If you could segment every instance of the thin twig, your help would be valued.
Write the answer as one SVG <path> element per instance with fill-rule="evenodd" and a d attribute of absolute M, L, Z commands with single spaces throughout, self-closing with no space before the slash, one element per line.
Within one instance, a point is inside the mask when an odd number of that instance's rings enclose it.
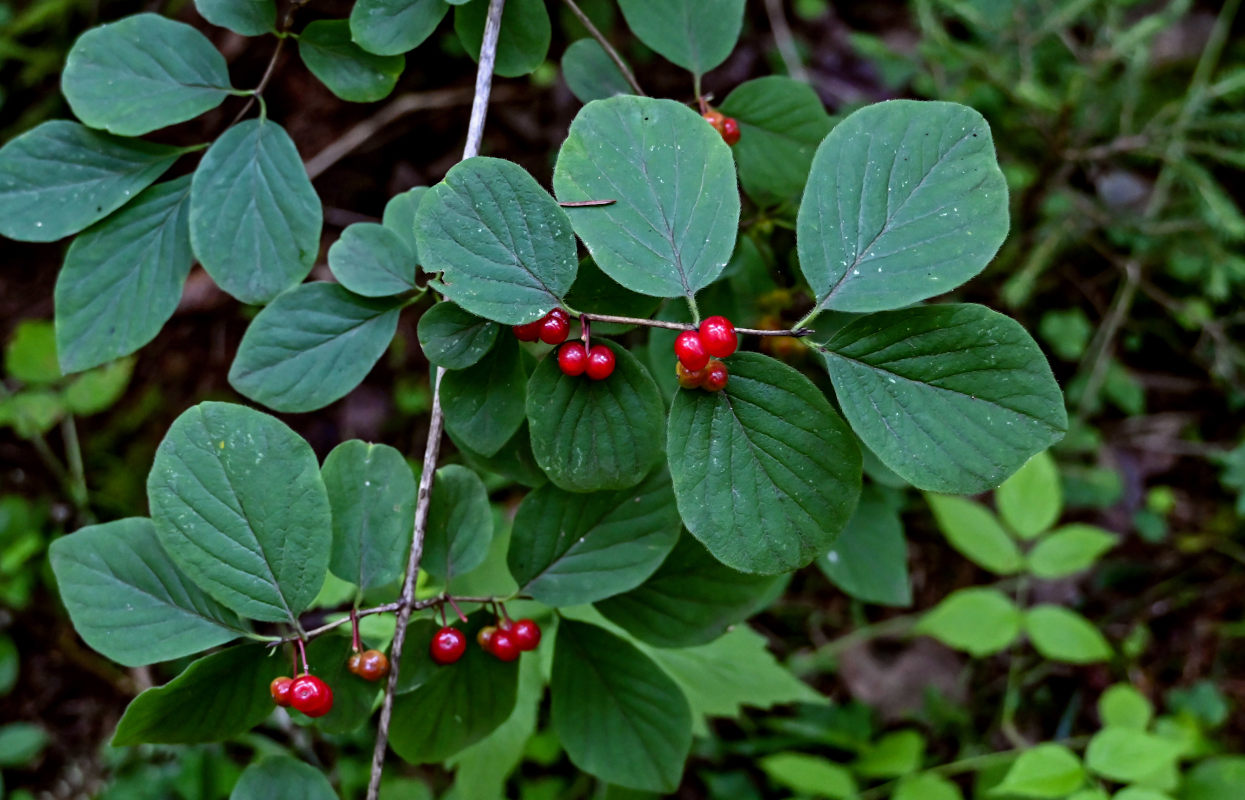
<path fill-rule="evenodd" d="M 625 79 L 636 95 L 645 96 L 645 92 L 643 91 L 630 68 L 604 35 L 599 31 L 588 16 L 582 11 L 574 0 L 564 0 L 564 2 L 589 33 L 601 46 L 620 71 Z"/>
<path fill-rule="evenodd" d="M 584 320 L 676 330 L 697 330 L 698 326 L 694 324 L 623 316 L 605 315 L 593 313 L 583 313 L 579 316 Z M 813 328 L 800 328 L 780 330 L 741 328 L 736 327 L 735 332 L 742 335 L 802 337 L 810 335 L 815 332 Z"/>
<path fill-rule="evenodd" d="M 790 77 L 801 82 L 809 83 L 809 76 L 800 59 L 794 37 L 788 24 L 783 10 L 781 0 L 765 0 L 765 7 L 776 45 Z"/>
<path fill-rule="evenodd" d="M 256 88 L 251 91 L 248 100 L 232 121 L 228 127 L 232 127 L 242 120 L 254 104 L 261 93 L 265 90 L 273 75 L 280 55 L 283 49 L 287 36 L 281 34 L 269 62 Z M 287 23 L 291 20 L 287 16 Z"/>
<path fill-rule="evenodd" d="M 414 600 L 405 606 L 401 600 L 365 609 L 358 609 L 351 612 L 356 619 L 379 614 L 399 611 L 405 607 L 409 607 L 411 612 L 439 606 L 448 603 L 452 605 L 456 602 L 479 604 L 486 604 L 498 600 L 493 596 L 460 596 L 452 597 L 444 593 L 435 597 L 418 600 Z M 293 634 L 278 638 L 263 637 L 272 647 L 296 641 L 303 637 L 307 642 L 350 622 L 352 617 L 348 615 L 306 631 L 303 636 Z"/>
<path fill-rule="evenodd" d="M 615 199 L 602 199 L 598 200 L 568 201 L 560 201 L 559 205 L 565 208 L 588 207 L 599 207 L 612 205 L 618 201 Z"/>
<path fill-rule="evenodd" d="M 444 422 L 440 394 L 441 381 L 445 370 L 439 366 L 435 372 L 429 427 L 417 499 L 411 548 L 402 590 L 390 655 L 390 671 L 382 703 L 367 795 L 367 800 L 378 800 L 403 646 L 414 602 L 416 582 L 427 525 L 433 480 L 438 459 Z M 481 49 L 471 115 L 463 161 L 479 153 L 490 94 L 502 14 L 505 0 L 490 0 Z"/>

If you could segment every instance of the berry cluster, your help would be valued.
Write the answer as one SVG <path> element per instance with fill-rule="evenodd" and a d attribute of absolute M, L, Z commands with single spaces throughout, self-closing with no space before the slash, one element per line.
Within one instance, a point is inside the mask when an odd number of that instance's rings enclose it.
<path fill-rule="evenodd" d="M 521 652 L 536 649 L 541 639 L 541 630 L 535 622 L 529 619 L 522 619 L 512 622 L 508 620 L 498 620 L 498 625 L 491 625 L 481 628 L 477 635 L 477 642 L 485 651 L 502 661 L 508 662 L 517 659 Z M 461 658 L 466 648 L 465 634 L 455 628 L 447 626 L 441 628 L 434 636 L 430 645 L 430 654 L 435 662 L 442 665 L 453 663 Z"/>
<path fill-rule="evenodd" d="M 386 676 L 389 671 L 389 662 L 386 656 L 380 650 L 370 649 L 365 651 L 352 653 L 348 661 L 348 670 L 359 677 L 370 682 L 375 682 Z"/>
<path fill-rule="evenodd" d="M 600 344 L 594 345 L 590 348 L 579 342 L 572 342 L 564 345 L 559 349 L 557 356 L 558 366 L 565 375 L 572 376 L 586 374 L 591 380 L 602 380 L 611 375 L 615 367 L 615 355 L 607 346 Z"/>
<path fill-rule="evenodd" d="M 703 118 L 713 127 L 717 130 L 727 144 L 732 146 L 740 140 L 741 132 L 737 120 L 731 117 L 727 117 L 718 110 L 710 108 L 702 114 Z"/>
<path fill-rule="evenodd" d="M 719 391 L 726 386 L 729 375 L 726 365 L 718 359 L 726 357 L 734 353 L 738 345 L 733 324 L 723 316 L 712 316 L 704 320 L 697 330 L 682 331 L 675 340 L 674 351 L 677 358 L 676 373 L 680 385 L 684 388 L 702 388 L 708 391 Z"/>
<path fill-rule="evenodd" d="M 520 341 L 533 342 L 539 340 L 547 344 L 554 345 L 560 344 L 566 340 L 570 329 L 570 320 L 567 312 L 560 308 L 555 308 L 539 320 L 522 325 L 513 326 L 513 332 Z"/>
<path fill-rule="evenodd" d="M 333 704 L 333 693 L 329 686 L 318 677 L 305 673 L 295 678 L 279 677 L 270 682 L 270 692 L 276 705 L 284 707 L 292 707 L 311 717 L 319 717 L 328 714 Z"/>

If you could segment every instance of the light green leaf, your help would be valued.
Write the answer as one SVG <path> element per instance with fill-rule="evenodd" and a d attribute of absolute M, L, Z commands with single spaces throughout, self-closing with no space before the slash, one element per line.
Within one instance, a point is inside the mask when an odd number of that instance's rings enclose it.
<path fill-rule="evenodd" d="M 981 305 L 948 304 L 917 307 L 861 317 L 838 330 L 821 351 L 845 416 L 869 448 L 891 469 L 920 489 L 957 494 L 977 493 L 996 486 L 1034 454 L 1062 438 L 1068 424 L 1062 394 L 1040 349 L 1018 323 Z"/>
<path fill-rule="evenodd" d="M 383 297 L 413 290 L 415 286 L 415 255 L 400 235 L 386 226 L 374 223 L 353 223 L 343 230 L 342 235 L 329 249 L 327 258 L 330 269 L 341 284 L 354 293 L 369 297 Z"/>
<path fill-rule="evenodd" d="M 503 8 L 494 74 L 505 77 L 519 77 L 532 72 L 544 62 L 552 37 L 551 24 L 544 0 L 508 0 Z M 483 35 L 489 0 L 455 0 L 454 29 L 464 48 L 471 57 L 478 61 Z"/>
<path fill-rule="evenodd" d="M 1153 717 L 1154 709 L 1152 703 L 1134 687 L 1128 684 L 1120 683 L 1109 687 L 1100 697 L 1098 703 L 1099 716 L 1104 727 L 1113 727 L 1128 728 L 1145 731 Z"/>
<path fill-rule="evenodd" d="M 230 800 L 336 800 L 337 795 L 332 786 L 321 770 L 287 755 L 269 755 L 249 766 L 242 774 L 230 795 Z"/>
<path fill-rule="evenodd" d="M 1179 800 L 1237 800 L 1241 786 L 1245 784 L 1245 756 L 1235 755 L 1227 755 L 1209 758 L 1197 764 L 1186 774 Z"/>
<path fill-rule="evenodd" d="M 8 376 L 28 384 L 44 384 L 55 383 L 62 377 L 58 362 L 54 325 L 50 321 L 28 319 L 19 323 L 5 348 L 4 366 Z"/>
<path fill-rule="evenodd" d="M 140 666 L 193 654 L 232 640 L 244 632 L 239 618 L 207 595 L 180 572 L 162 548 L 149 518 L 131 518 L 87 527 L 52 542 L 48 552 L 62 600 L 79 635 L 95 650 L 127 666 Z"/>
<path fill-rule="evenodd" d="M 561 372 L 554 357 L 546 357 L 537 367 L 528 385 L 526 410 L 533 454 L 538 464 L 554 484 L 567 491 L 578 492 L 624 489 L 637 485 L 662 457 L 662 401 L 652 378 L 636 358 L 616 344 L 606 341 L 616 360 L 615 372 L 603 381 L 592 380 L 584 376 L 569 377 Z"/>
<path fill-rule="evenodd" d="M 1074 523 L 1058 529 L 1041 539 L 1029 554 L 1029 568 L 1036 577 L 1048 579 L 1066 577 L 1093 566 L 1101 556 L 1117 544 L 1117 538 L 1109 532 L 1090 524 Z"/>
<path fill-rule="evenodd" d="M 293 622 L 315 597 L 326 575 L 331 539 L 330 508 L 316 458 L 307 442 L 275 418 L 243 406 L 207 401 L 188 409 L 173 424 L 158 448 L 147 482 L 148 498 L 157 533 L 164 548 L 187 576 L 221 603 L 247 617 L 258 620 Z"/>
<path fill-rule="evenodd" d="M 997 574 L 1004 575 L 1020 571 L 1024 564 L 1024 559 L 1017 545 L 1002 528 L 993 514 L 983 506 L 966 498 L 926 493 L 925 498 L 941 531 L 953 547 L 976 564 Z"/>
<path fill-rule="evenodd" d="M 340 444 L 327 455 L 321 470 L 332 514 L 332 544 L 329 567 L 334 575 L 364 590 L 389 584 L 402 576 L 412 531 L 417 487 L 413 473 L 400 452 L 386 445 L 350 440 Z"/>
<path fill-rule="evenodd" d="M 402 303 L 394 298 L 364 298 L 350 292 L 336 283 L 318 282 L 299 285 L 281 295 L 255 317 L 243 337 L 228 376 L 230 384 L 243 395 L 280 412 L 304 412 L 319 409 L 345 396 L 365 378 L 393 340 Z"/>
<path fill-rule="evenodd" d="M 575 117 L 557 160 L 552 184 L 560 201 L 615 199 L 609 206 L 570 209 L 570 220 L 598 266 L 617 282 L 634 291 L 658 297 L 692 296 L 720 276 L 734 248 L 740 212 L 739 197 L 729 146 L 698 114 L 680 103 L 644 97 L 618 96 L 586 104 Z"/>
<path fill-rule="evenodd" d="M 673 63 L 698 75 L 702 75 L 725 61 L 735 47 L 743 23 L 744 0 L 620 0 L 619 5 L 629 28 L 646 45 Z"/>
<path fill-rule="evenodd" d="M 469 368 L 447 372 L 440 383 L 447 431 L 473 451 L 485 456 L 493 456 L 514 436 L 524 419 L 526 389 L 528 382 L 515 338 L 507 333 L 498 338 L 492 350 L 478 363 Z"/>
<path fill-rule="evenodd" d="M 854 514 L 830 550 L 816 561 L 817 566 L 839 588 L 847 594 L 862 601 L 893 606 L 911 606 L 912 599 L 907 562 L 907 546 L 898 512 L 887 503 L 875 488 L 866 485 Z"/>
<path fill-rule="evenodd" d="M 8 767 L 27 768 L 32 766 L 34 761 L 52 739 L 43 727 L 34 723 L 24 722 L 15 722 L 0 726 L 0 767 Z"/>
<path fill-rule="evenodd" d="M 57 279 L 55 296 L 57 349 L 62 369 L 67 373 L 88 369 L 132 353 L 152 340 L 175 311 L 194 259 L 190 246 L 188 220 L 190 180 L 189 175 L 144 189 L 128 206 L 77 237 L 71 245 Z"/>
<path fill-rule="evenodd" d="M 997 590 L 988 588 L 969 588 L 955 591 L 921 618 L 915 629 L 917 633 L 932 636 L 948 646 L 981 657 L 1002 651 L 1012 644 L 1020 632 L 1023 619 L 1021 612 L 1009 598 Z"/>
<path fill-rule="evenodd" d="M 896 100 L 865 106 L 837 125 L 817 149 L 796 224 L 800 268 L 818 300 L 816 309 L 865 312 L 899 308 L 954 289 L 983 270 L 1005 239 L 1008 228 L 1007 186 L 998 165 L 988 125 L 976 110 L 954 103 Z"/>
<path fill-rule="evenodd" d="M 577 265 L 576 244 L 568 215 L 525 170 L 512 162 L 479 156 L 459 163 L 421 201 L 415 220 L 419 255 L 425 272 L 442 272 L 441 283 L 445 295 L 473 314 L 514 326 L 539 319 L 559 304 L 574 281 Z"/>
<path fill-rule="evenodd" d="M 561 64 L 563 76 L 572 94 L 583 103 L 620 94 L 629 94 L 633 91 L 622 72 L 597 41 L 591 38 L 584 38 L 575 41 L 568 47 L 563 55 Z"/>
<path fill-rule="evenodd" d="M 910 775 L 903 778 L 896 788 L 891 800 L 963 800 L 963 796 L 958 786 L 949 780 L 935 773 L 924 773 L 916 775 Z"/>
<path fill-rule="evenodd" d="M 49 242 L 76 233 L 116 211 L 165 172 L 182 153 L 179 148 L 111 136 L 65 120 L 47 121 L 0 147 L 0 234 L 19 241 Z"/>
<path fill-rule="evenodd" d="M 446 301 L 434 305 L 421 316 L 418 325 L 418 337 L 425 357 L 433 364 L 454 370 L 461 370 L 478 363 L 493 346 L 500 328 L 497 324 L 465 311 L 454 303 Z"/>
<path fill-rule="evenodd" d="M 667 452 L 679 510 L 687 528 L 723 563 L 741 571 L 769 574 L 786 572 L 808 564 L 826 552 L 849 520 L 859 497 L 861 478 L 860 453 L 852 435 L 821 392 L 805 376 L 779 361 L 754 353 L 739 353 L 728 360 L 730 376 L 726 389 L 715 394 L 692 389 L 677 392 L 670 410 Z"/>
<path fill-rule="evenodd" d="M 481 564 L 488 555 L 494 532 L 494 524 L 486 488 L 477 474 L 468 468 L 457 465 L 448 465 L 437 470 L 433 486 L 423 555 L 420 565 L 423 570 L 447 583 L 455 576 L 465 574 Z"/>
<path fill-rule="evenodd" d="M 1173 800 L 1172 795 L 1152 789 L 1135 786 L 1129 786 L 1122 789 L 1113 796 L 1112 800 Z"/>
<path fill-rule="evenodd" d="M 391 93 L 405 66 L 405 58 L 401 55 L 377 55 L 367 51 L 352 41 L 350 21 L 343 20 L 316 20 L 307 25 L 298 38 L 299 55 L 310 71 L 337 97 L 352 102 L 372 102 L 382 99 Z"/>
<path fill-rule="evenodd" d="M 1063 798 L 1080 787 L 1085 782 L 1085 773 L 1079 758 L 1065 746 L 1051 743 L 1044 743 L 1024 752 L 1012 765 L 1001 783 L 991 790 L 990 794 L 996 796 L 1032 798 Z"/>
<path fill-rule="evenodd" d="M 1057 521 L 1062 511 L 1062 490 L 1057 466 L 1048 451 L 1044 451 L 1036 454 L 1014 474 L 998 487 L 995 493 L 995 501 L 1000 516 L 1010 529 L 1023 539 L 1030 540 L 1047 530 Z"/>
<path fill-rule="evenodd" d="M 126 358 L 106 364 L 75 376 L 65 389 L 64 398 L 67 407 L 71 413 L 86 416 L 99 413 L 109 408 L 123 396 L 130 380 L 134 365 L 134 358 Z"/>
<path fill-rule="evenodd" d="M 219 105 L 231 92 L 226 61 L 206 37 L 189 25 L 150 12 L 122 18 L 115 22 L 89 29 L 76 40 L 67 57 L 61 80 L 62 92 L 76 116 L 87 125 L 125 136 L 137 136 L 193 118 Z"/>
<path fill-rule="evenodd" d="M 857 789 L 855 780 L 847 768 L 821 757 L 795 752 L 770 754 L 760 760 L 760 766 L 772 782 L 801 794 L 836 800 L 851 800 L 856 797 Z"/>
<path fill-rule="evenodd" d="M 256 36 L 276 31 L 276 8 L 274 0 L 195 0 L 195 6 L 201 16 L 211 24 L 226 28 L 243 36 Z"/>
<path fill-rule="evenodd" d="M 191 191 L 190 224 L 192 249 L 205 269 L 222 289 L 244 303 L 263 304 L 305 279 L 319 251 L 322 207 L 294 144 L 284 129 L 272 121 L 248 120 L 231 127 L 211 145 L 193 176 Z"/>
<path fill-rule="evenodd" d="M 1028 609 L 1025 615 L 1025 628 L 1035 648 L 1045 657 L 1052 660 L 1079 664 L 1092 663 L 1109 659 L 1111 655 L 1110 647 L 1094 624 L 1076 612 L 1058 606 L 1042 604 Z"/>
<path fill-rule="evenodd" d="M 552 726 L 573 765 L 607 782 L 645 791 L 671 792 L 678 786 L 691 745 L 691 713 L 688 702 L 676 683 L 631 643 L 595 626 L 563 618 L 558 627 L 550 682 Z"/>
<path fill-rule="evenodd" d="M 443 0 L 359 0 L 352 8 L 349 19 L 350 32 L 353 39 L 363 50 L 380 55 L 398 55 L 416 48 L 434 32 L 449 7 Z"/>
<path fill-rule="evenodd" d="M 1180 747 L 1178 743 L 1138 730 L 1127 728 L 1107 727 L 1095 734 L 1088 745 L 1085 756 L 1085 763 L 1090 771 L 1102 777 L 1122 783 L 1129 783 L 1146 779 L 1162 768 L 1174 766 L 1180 754 Z"/>
<path fill-rule="evenodd" d="M 871 744 L 862 752 L 852 766 L 853 771 L 859 776 L 869 778 L 896 778 L 919 771 L 924 756 L 926 744 L 925 738 L 916 730 L 908 729 L 885 734 Z"/>

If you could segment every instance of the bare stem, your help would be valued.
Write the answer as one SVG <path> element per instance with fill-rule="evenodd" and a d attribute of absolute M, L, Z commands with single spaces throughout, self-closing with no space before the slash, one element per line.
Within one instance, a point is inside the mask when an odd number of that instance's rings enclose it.
<path fill-rule="evenodd" d="M 273 76 L 277 63 L 285 42 L 288 37 L 283 34 L 279 37 L 268 64 L 256 88 L 250 92 L 250 97 L 228 127 L 232 127 L 242 120 L 265 89 Z M 287 14 L 285 28 L 292 21 Z M 291 8 L 291 15 L 294 10 Z"/>
<path fill-rule="evenodd" d="M 591 313 L 581 313 L 580 318 L 585 321 L 596 321 L 677 330 L 697 330 L 698 326 L 692 323 L 688 323 Z M 744 335 L 804 337 L 815 332 L 810 328 L 799 328 L 783 330 L 755 329 L 747 328 L 735 328 L 736 333 Z"/>
<path fill-rule="evenodd" d="M 641 88 L 629 67 L 605 36 L 599 31 L 586 14 L 582 11 L 574 0 L 562 0 L 591 35 L 601 46 L 620 71 L 625 79 L 636 95 L 645 96 L 645 92 Z"/>
<path fill-rule="evenodd" d="M 438 596 L 421 600 L 414 600 L 408 604 L 398 601 L 364 609 L 357 609 L 352 612 L 353 617 L 357 619 L 377 614 L 395 612 L 407 606 L 412 611 L 435 607 L 448 603 L 452 605 L 456 602 L 478 604 L 486 604 L 495 602 L 497 598 L 492 596 L 461 596 L 453 597 L 443 594 Z M 351 616 L 345 616 L 309 630 L 302 635 L 294 634 L 283 637 L 258 637 L 274 646 L 303 639 L 310 641 L 351 621 Z"/>
<path fill-rule="evenodd" d="M 784 13 L 781 0 L 765 0 L 765 8 L 777 48 L 790 77 L 801 82 L 809 83 L 809 76 L 800 59 L 795 40 Z"/>

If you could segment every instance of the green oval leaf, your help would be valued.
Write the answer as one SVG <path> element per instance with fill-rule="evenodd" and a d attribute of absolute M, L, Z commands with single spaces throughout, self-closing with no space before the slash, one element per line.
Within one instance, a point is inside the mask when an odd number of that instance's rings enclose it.
<path fill-rule="evenodd" d="M 494 69 L 495 74 L 505 77 L 518 77 L 532 72 L 544 62 L 552 37 L 551 24 L 544 0 L 508 0 L 503 9 Z M 454 22 L 455 31 L 464 48 L 473 59 L 478 61 L 481 47 L 489 0 L 472 0 L 456 3 Z"/>
<path fill-rule="evenodd" d="M 54 325 L 46 320 L 27 319 L 18 324 L 4 350 L 4 367 L 9 376 L 27 384 L 55 384 L 63 377 L 58 364 Z"/>
<path fill-rule="evenodd" d="M 561 62 L 562 73 L 568 87 L 578 100 L 584 103 L 621 94 L 631 94 L 632 90 L 624 75 L 598 42 L 591 38 L 583 38 L 574 42 L 566 49 Z"/>
<path fill-rule="evenodd" d="M 316 20 L 306 26 L 298 38 L 299 55 L 310 71 L 337 97 L 352 102 L 372 102 L 382 99 L 391 93 L 405 66 L 405 58 L 401 55 L 377 55 L 363 49 L 351 39 L 350 23 L 346 20 Z"/>
<path fill-rule="evenodd" d="M 995 794 L 1028 798 L 1064 798 L 1084 784 L 1085 773 L 1080 760 L 1072 751 L 1060 744 L 1044 743 L 1022 753 L 1009 769 L 1001 783 L 991 791 Z"/>
<path fill-rule="evenodd" d="M 420 318 L 417 331 L 422 350 L 429 362 L 450 370 L 461 370 L 478 363 L 493 346 L 500 328 L 497 324 L 467 312 L 452 302 L 440 302 L 428 309 Z"/>
<path fill-rule="evenodd" d="M 567 305 L 582 313 L 591 313 L 635 317 L 647 319 L 655 312 L 662 301 L 658 298 L 633 292 L 621 286 L 600 270 L 590 258 L 581 260 L 575 282 L 566 298 Z M 592 320 L 591 331 L 593 335 L 615 335 L 634 329 L 633 325 Z"/>
<path fill-rule="evenodd" d="M 383 213 L 382 224 L 400 236 L 410 251 L 413 263 L 419 263 L 414 223 L 418 208 L 430 187 L 418 186 L 393 197 L 386 203 Z"/>
<path fill-rule="evenodd" d="M 571 760 L 579 768 L 607 782 L 645 791 L 671 792 L 678 786 L 691 743 L 691 714 L 688 701 L 674 681 L 634 645 L 594 625 L 563 619 L 558 626 L 550 684 L 552 727 Z"/>
<path fill-rule="evenodd" d="M 402 301 L 390 298 L 370 299 L 353 294 L 336 283 L 318 282 L 300 285 L 278 297 L 255 317 L 242 339 L 228 376 L 230 384 L 245 396 L 281 412 L 303 412 L 319 409 L 346 395 L 360 383 L 387 349 L 396 331 Z"/>
<path fill-rule="evenodd" d="M 719 276 L 732 254 L 739 220 L 740 202 L 730 150 L 718 133 L 692 110 L 675 101 L 629 96 L 619 96 L 586 104 L 576 116 L 558 156 L 552 181 L 559 201 L 610 199 L 617 201 L 609 206 L 570 209 L 570 220 L 600 268 L 623 286 L 641 293 L 661 297 L 692 296 Z"/>
<path fill-rule="evenodd" d="M 230 796 L 230 800 L 336 800 L 337 794 L 321 770 L 286 755 L 270 755 L 251 765 L 243 771 Z"/>
<path fill-rule="evenodd" d="M 562 489 L 574 492 L 626 489 L 637 484 L 647 475 L 661 456 L 661 423 L 663 404 L 653 379 L 633 355 L 612 342 L 604 342 L 616 356 L 615 372 L 600 382 L 583 376 L 574 377 L 563 374 L 552 356 L 541 361 L 529 381 L 526 410 L 534 457 L 551 481 Z"/>
<path fill-rule="evenodd" d="M 415 262 L 413 254 L 400 235 L 384 225 L 373 223 L 354 223 L 344 229 L 341 236 L 329 249 L 327 258 L 330 269 L 341 284 L 354 293 L 368 297 L 383 297 L 413 290 L 415 286 Z"/>
<path fill-rule="evenodd" d="M 1036 577 L 1047 579 L 1055 579 L 1065 577 L 1089 568 L 1095 564 L 1098 558 L 1116 545 L 1117 539 L 1112 533 L 1092 525 L 1075 523 L 1057 529 L 1041 539 L 1029 553 L 1029 568 Z"/>
<path fill-rule="evenodd" d="M 1028 609 L 1025 615 L 1025 629 L 1036 650 L 1047 659 L 1069 663 L 1084 664 L 1108 660 L 1111 656 L 1110 646 L 1094 624 L 1078 613 L 1059 606 L 1043 604 Z"/>
<path fill-rule="evenodd" d="M 352 651 L 350 636 L 340 629 L 344 632 L 320 636 L 310 642 L 307 647 L 308 662 L 312 667 L 311 672 L 330 686 L 334 695 L 333 705 L 328 714 L 313 719 L 315 726 L 325 733 L 336 734 L 348 733 L 359 728 L 370 718 L 378 692 L 383 689 L 385 682 L 371 682 L 349 672 L 348 663 Z M 298 716 L 298 712 L 290 711 L 293 715 Z"/>
<path fill-rule="evenodd" d="M 488 355 L 468 369 L 447 372 L 440 380 L 446 430 L 474 451 L 486 456 L 494 456 L 512 437 L 524 421 L 524 400 L 528 379 L 521 360 L 517 342 L 512 335 L 501 335 Z"/>
<path fill-rule="evenodd" d="M 1147 697 L 1131 685 L 1124 683 L 1120 683 L 1107 688 L 1099 698 L 1097 706 L 1103 727 L 1117 727 L 1130 728 L 1143 731 L 1147 729 L 1154 715 L 1154 707 Z"/>
<path fill-rule="evenodd" d="M 1059 440 L 1068 426 L 1062 394 L 1038 346 L 1017 322 L 983 306 L 968 304 L 930 305 L 875 314 L 855 320 L 838 331 L 821 351 L 842 409 L 855 431 L 889 468 L 918 488 L 939 492 L 964 494 L 979 493 L 997 485 L 1033 455 Z"/>
<path fill-rule="evenodd" d="M 923 616 L 915 629 L 917 633 L 932 636 L 948 646 L 980 657 L 1000 652 L 1010 646 L 1020 632 L 1023 615 L 1010 598 L 995 589 L 985 588 L 969 588 L 955 591 Z"/>
<path fill-rule="evenodd" d="M 349 23 L 351 37 L 363 50 L 380 55 L 398 55 L 414 49 L 432 34 L 449 8 L 443 0 L 358 0 L 350 12 Z"/>
<path fill-rule="evenodd" d="M 84 416 L 99 413 L 109 408 L 122 397 L 129 383 L 133 370 L 134 358 L 124 358 L 76 375 L 65 388 L 63 397 L 66 405 L 70 412 Z"/>
<path fill-rule="evenodd" d="M 332 514 L 332 548 L 328 567 L 334 575 L 365 590 L 394 582 L 402 575 L 412 532 L 417 488 L 412 470 L 400 452 L 386 445 L 352 440 L 340 444 L 330 452 L 321 469 Z"/>
<path fill-rule="evenodd" d="M 570 223 L 564 211 L 524 169 L 509 161 L 477 156 L 459 163 L 421 200 L 415 223 L 419 254 L 425 271 L 442 273 L 443 293 L 468 311 L 504 324 L 523 324 L 539 318 L 558 305 L 574 281 L 577 267 L 576 246 Z"/>
<path fill-rule="evenodd" d="M 161 544 L 186 575 L 221 603 L 247 617 L 259 620 L 293 622 L 317 595 L 326 573 L 331 539 L 330 508 L 316 458 L 307 442 L 275 418 L 240 405 L 206 401 L 187 410 L 174 422 L 157 450 L 147 482 L 149 504 Z"/>
<path fill-rule="evenodd" d="M 1024 568 L 1024 558 L 1015 542 L 1002 527 L 992 512 L 978 503 L 961 497 L 927 494 L 925 498 L 941 531 L 951 545 L 964 556 L 983 568 L 1000 575 L 1014 574 Z"/>
<path fill-rule="evenodd" d="M 486 456 L 471 450 L 462 442 L 451 435 L 452 441 L 469 466 L 481 472 L 497 474 L 528 487 L 535 488 L 548 482 L 548 478 L 537 464 L 531 450 L 530 437 L 526 418 L 515 434 L 494 454 Z"/>
<path fill-rule="evenodd" d="M 195 0 L 195 6 L 201 16 L 211 24 L 226 28 L 243 36 L 254 36 L 276 32 L 276 6 L 274 0 Z"/>
<path fill-rule="evenodd" d="M 186 656 L 232 640 L 242 633 L 240 619 L 208 596 L 181 573 L 161 547 L 150 519 L 130 518 L 84 528 L 51 542 L 48 553 L 62 599 L 78 634 L 94 649 L 125 666 L 139 666 Z"/>
<path fill-rule="evenodd" d="M 1023 539 L 1031 540 L 1049 529 L 1059 518 L 1063 505 L 1061 484 L 1057 465 L 1049 452 L 1044 451 L 1034 455 L 1014 474 L 999 486 L 995 494 L 995 502 L 1000 516 L 1010 529 Z"/>
<path fill-rule="evenodd" d="M 817 560 L 817 566 L 840 589 L 850 596 L 866 602 L 892 606 L 909 606 L 913 602 L 907 562 L 907 548 L 902 523 L 897 510 L 889 504 L 875 487 L 866 486 L 852 518 L 826 555 Z"/>
<path fill-rule="evenodd" d="M 1008 231 L 1007 186 L 998 165 L 988 125 L 977 111 L 955 103 L 893 100 L 864 107 L 837 125 L 817 149 L 798 216 L 797 237 L 800 268 L 817 298 L 817 309 L 864 312 L 898 308 L 952 290 L 981 271 L 998 250 Z"/>
<path fill-rule="evenodd" d="M 481 479 L 470 469 L 457 465 L 449 465 L 437 470 L 433 486 L 426 534 L 420 568 L 447 583 L 455 576 L 467 573 L 482 563 L 488 555 L 494 532 L 494 524 L 487 491 Z"/>
<path fill-rule="evenodd" d="M 62 92 L 76 116 L 88 126 L 127 136 L 136 136 L 193 118 L 219 105 L 231 92 L 226 61 L 205 36 L 191 26 L 151 13 L 142 13 L 91 29 L 77 39 L 67 57 L 61 82 Z"/>
<path fill-rule="evenodd" d="M 716 394 L 693 389 L 677 391 L 669 414 L 668 456 L 680 513 L 688 529 L 723 563 L 744 572 L 775 574 L 805 566 L 826 552 L 851 517 L 861 489 L 861 455 L 849 430 L 820 391 L 804 375 L 774 359 L 752 353 L 740 353 L 726 361 L 731 375 L 726 389 Z"/>
<path fill-rule="evenodd" d="M 743 21 L 744 0 L 620 0 L 619 5 L 629 28 L 646 45 L 676 65 L 700 75 L 718 66 L 730 55 L 739 37 Z"/>
<path fill-rule="evenodd" d="M 186 176 L 145 189 L 130 205 L 77 237 L 69 248 L 57 279 L 55 295 L 57 351 L 61 369 L 67 373 L 88 369 L 131 354 L 152 340 L 175 311 L 194 259 L 190 246 L 188 221 L 190 176 Z"/>
<path fill-rule="evenodd" d="M 762 576 L 738 572 L 717 561 L 694 537 L 683 535 L 653 575 L 635 589 L 596 603 L 596 608 L 607 618 L 640 640 L 658 647 L 681 648 L 705 644 L 718 638 L 731 626 L 740 622 L 770 604 L 786 585 L 786 576 Z"/>
<path fill-rule="evenodd" d="M 119 722 L 111 744 L 121 746 L 144 743 L 181 744 L 220 741 L 244 733 L 265 719 L 274 710 L 269 685 L 273 679 L 289 672 L 289 661 L 259 645 L 247 645 L 227 649 L 194 661 L 186 670 L 165 685 L 145 690 L 129 704 Z"/>
<path fill-rule="evenodd" d="M 270 121 L 247 120 L 229 129 L 212 144 L 194 174 L 191 191 L 190 229 L 193 252 L 216 283 L 225 291 L 244 303 L 266 304 L 283 291 L 303 281 L 318 254 L 322 207 L 293 142 L 282 127 Z"/>
<path fill-rule="evenodd" d="M 592 602 L 632 589 L 653 573 L 673 547 L 681 527 L 668 474 L 664 468 L 655 471 L 640 485 L 623 491 L 576 494 L 548 485 L 526 495 L 515 514 L 508 555 L 509 569 L 523 592 L 550 606 L 566 606 Z"/>
<path fill-rule="evenodd" d="M 1175 765 L 1181 753 L 1181 746 L 1179 742 L 1141 731 L 1127 728 L 1107 727 L 1095 734 L 1090 741 L 1085 754 L 1085 764 L 1091 772 L 1111 780 L 1123 783 L 1145 780 L 1161 770 Z"/>
<path fill-rule="evenodd" d="M 113 213 L 165 172 L 183 151 L 178 148 L 110 136 L 69 121 L 47 121 L 0 147 L 0 234 L 19 241 L 50 242 L 79 231 Z"/>

